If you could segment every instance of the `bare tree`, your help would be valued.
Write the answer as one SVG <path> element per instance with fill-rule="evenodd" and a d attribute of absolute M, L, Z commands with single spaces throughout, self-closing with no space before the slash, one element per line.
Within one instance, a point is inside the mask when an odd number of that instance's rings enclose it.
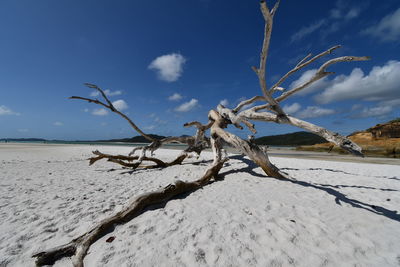
<path fill-rule="evenodd" d="M 316 134 L 357 156 L 363 156 L 360 147 L 345 137 L 321 127 L 286 114 L 279 104 L 296 93 L 323 78 L 334 73 L 326 71 L 328 67 L 339 62 L 368 60 L 368 57 L 343 56 L 331 59 L 322 64 L 311 78 L 302 84 L 289 90 L 285 90 L 281 86 L 286 79 L 294 73 L 308 66 L 323 57 L 330 54 L 341 46 L 335 46 L 313 57 L 310 53 L 274 84 L 269 89 L 266 83 L 266 65 L 273 23 L 274 17 L 281 0 L 278 0 L 271 11 L 264 0 L 260 4 L 262 14 L 265 20 L 264 39 L 260 56 L 259 67 L 252 67 L 257 76 L 262 94 L 254 96 L 241 102 L 233 110 L 218 104 L 216 110 L 210 110 L 208 114 L 208 122 L 204 125 L 199 122 L 190 122 L 183 126 L 188 127 L 194 126 L 197 130 L 193 137 L 170 137 L 160 140 L 156 140 L 142 131 L 129 117 L 117 110 L 101 88 L 92 84 L 85 85 L 99 91 L 105 102 L 94 99 L 74 96 L 70 99 L 79 99 L 100 105 L 121 116 L 140 134 L 150 142 L 150 144 L 133 150 L 129 155 L 111 155 L 102 153 L 98 151 L 93 152 L 94 156 L 90 160 L 90 164 L 103 159 L 134 169 L 142 167 L 147 168 L 163 168 L 173 165 L 180 164 L 193 152 L 200 154 L 203 149 L 211 147 L 213 152 L 213 163 L 207 169 L 204 175 L 194 182 L 183 181 L 179 180 L 158 190 L 141 195 L 135 198 L 120 212 L 98 223 L 89 231 L 66 244 L 34 255 L 38 266 L 52 264 L 60 258 L 71 256 L 74 266 L 83 266 L 83 260 L 91 244 L 110 231 L 115 225 L 124 223 L 141 214 L 147 206 L 159 203 L 164 203 L 175 196 L 187 192 L 191 192 L 200 188 L 209 183 L 213 179 L 217 179 L 220 170 L 228 159 L 227 155 L 223 153 L 223 146 L 227 144 L 237 149 L 247 156 L 256 164 L 261 167 L 267 176 L 278 178 L 291 179 L 288 175 L 271 163 L 266 150 L 256 145 L 250 136 L 249 140 L 245 140 L 225 130 L 229 124 L 243 130 L 243 125 L 249 129 L 254 135 L 257 131 L 252 121 L 274 122 L 280 124 L 287 124 L 295 126 Z M 172 142 L 177 142 L 189 145 L 175 160 L 168 163 L 154 157 L 152 153 L 163 145 Z M 142 162 L 152 162 L 153 165 L 142 166 Z M 245 107 L 256 102 L 260 104 L 249 108 Z M 140 156 L 134 155 L 140 149 Z M 209 129 L 210 137 L 205 136 Z M 273 96 L 276 92 L 279 96 Z M 151 155 L 147 156 L 149 150 Z"/>

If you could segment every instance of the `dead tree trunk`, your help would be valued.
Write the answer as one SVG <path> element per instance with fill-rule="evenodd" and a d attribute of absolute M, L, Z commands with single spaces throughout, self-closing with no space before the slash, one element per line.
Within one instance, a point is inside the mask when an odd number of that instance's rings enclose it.
<path fill-rule="evenodd" d="M 91 245 L 110 231 L 113 230 L 116 225 L 123 224 L 131 220 L 141 214 L 146 207 L 157 204 L 163 203 L 180 194 L 185 193 L 192 192 L 208 184 L 213 177 L 217 177 L 218 174 L 223 165 L 228 159 L 226 158 L 217 162 L 210 167 L 200 179 L 192 182 L 178 180 L 173 183 L 168 185 L 161 189 L 151 192 L 143 194 L 133 199 L 123 210 L 112 216 L 103 220 L 90 230 L 77 238 L 68 243 L 52 249 L 35 254 L 32 256 L 36 258 L 36 266 L 50 265 L 54 264 L 56 261 L 64 257 L 72 257 L 72 262 L 74 267 L 84 267 L 83 261 Z"/>
<path fill-rule="evenodd" d="M 141 214 L 147 206 L 159 203 L 164 203 L 179 194 L 194 191 L 209 183 L 212 178 L 217 178 L 218 173 L 227 159 L 222 156 L 222 141 L 234 147 L 243 153 L 264 170 L 267 175 L 278 178 L 288 178 L 286 174 L 280 171 L 275 165 L 271 163 L 266 152 L 251 141 L 247 141 L 225 130 L 229 124 L 243 130 L 242 123 L 254 134 L 258 133 L 252 121 L 271 122 L 296 126 L 317 134 L 358 156 L 362 156 L 361 148 L 350 140 L 324 128 L 298 119 L 285 113 L 279 103 L 315 82 L 331 74 L 327 69 L 330 65 L 341 62 L 369 60 L 369 57 L 361 57 L 347 56 L 330 59 L 320 66 L 314 75 L 307 81 L 299 86 L 288 91 L 281 87 L 283 83 L 289 76 L 329 54 L 341 46 L 335 46 L 313 57 L 310 53 L 281 78 L 269 89 L 266 83 L 266 64 L 274 16 L 279 6 L 280 1 L 278 0 L 271 11 L 268 7 L 266 2 L 262 0 L 260 6 L 265 21 L 264 36 L 259 67 L 252 67 L 258 78 L 262 96 L 253 96 L 239 103 L 235 108 L 229 109 L 219 104 L 216 110 L 211 110 L 208 115 L 209 123 L 205 125 L 196 122 L 186 123 L 185 127 L 195 126 L 197 130 L 195 135 L 191 137 L 169 137 L 162 140 L 157 140 L 146 134 L 129 118 L 114 107 L 112 103 L 98 86 L 91 84 L 85 85 L 99 91 L 105 101 L 75 96 L 70 98 L 83 100 L 100 105 L 123 117 L 136 131 L 148 140 L 150 144 L 133 150 L 128 156 L 104 154 L 98 151 L 93 152 L 95 156 L 90 159 L 90 165 L 103 158 L 129 168 L 138 168 L 145 160 L 155 164 L 143 167 L 150 168 L 166 167 L 180 163 L 192 152 L 199 154 L 207 147 L 212 147 L 214 161 L 201 178 L 193 182 L 177 181 L 159 190 L 144 194 L 135 198 L 120 212 L 100 222 L 89 231 L 66 244 L 34 255 L 37 259 L 35 263 L 39 266 L 53 263 L 63 257 L 72 256 L 73 266 L 83 266 L 83 260 L 91 245 L 104 235 L 116 225 L 122 224 Z M 171 142 L 179 142 L 188 144 L 188 148 L 172 162 L 165 162 L 154 157 L 146 157 L 146 150 L 152 153 L 162 145 Z M 263 102 L 257 106 L 243 110 L 245 106 L 257 102 Z M 134 156 L 135 151 L 141 150 L 140 156 Z M 206 130 L 210 130 L 210 139 L 206 135 Z M 280 95 L 276 97 L 272 95 L 279 91 Z"/>

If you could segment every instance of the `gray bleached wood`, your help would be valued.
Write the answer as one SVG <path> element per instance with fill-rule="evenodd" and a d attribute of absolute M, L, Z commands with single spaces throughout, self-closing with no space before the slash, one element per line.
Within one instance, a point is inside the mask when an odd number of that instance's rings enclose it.
<path fill-rule="evenodd" d="M 255 126 L 251 121 L 259 121 L 293 125 L 317 134 L 329 141 L 334 143 L 357 156 L 362 156 L 361 148 L 350 140 L 324 128 L 285 114 L 280 105 L 282 101 L 318 80 L 332 73 L 326 71 L 327 67 L 338 62 L 368 60 L 368 57 L 354 57 L 348 56 L 335 58 L 325 62 L 309 80 L 303 84 L 286 92 L 282 91 L 280 86 L 289 76 L 335 50 L 341 46 L 335 46 L 312 58 L 310 53 L 268 90 L 266 82 L 266 64 L 272 29 L 274 16 L 281 1 L 277 1 L 272 10 L 270 11 L 265 1 L 261 1 L 261 11 L 265 21 L 263 46 L 261 51 L 259 68 L 253 67 L 258 77 L 263 96 L 254 96 L 241 102 L 232 110 L 219 104 L 216 110 L 211 110 L 208 114 L 209 122 L 205 125 L 195 121 L 186 123 L 185 127 L 195 126 L 197 130 L 195 136 L 185 137 L 168 137 L 159 141 L 146 134 L 130 119 L 124 114 L 116 109 L 101 88 L 92 84 L 84 84 L 89 87 L 98 90 L 104 99 L 105 103 L 95 99 L 74 96 L 70 99 L 79 99 L 100 105 L 123 117 L 137 132 L 151 142 L 150 144 L 133 150 L 128 156 L 122 155 L 109 155 L 96 151 L 92 152 L 95 156 L 90 159 L 90 165 L 101 159 L 107 159 L 112 162 L 134 169 L 139 167 L 148 168 L 164 168 L 172 165 L 181 164 L 184 159 L 188 157 L 190 152 L 199 153 L 206 148 L 211 147 L 213 152 L 213 163 L 201 178 L 193 182 L 177 181 L 158 190 L 141 195 L 133 199 L 123 210 L 100 222 L 90 230 L 66 244 L 34 255 L 38 266 L 51 264 L 64 257 L 72 257 L 73 266 L 79 267 L 83 266 L 83 260 L 92 244 L 111 230 L 117 225 L 122 224 L 141 214 L 147 206 L 159 203 L 163 203 L 180 194 L 196 190 L 209 183 L 213 177 L 217 180 L 217 175 L 228 158 L 222 155 L 224 142 L 234 147 L 250 158 L 255 163 L 269 176 L 278 178 L 294 180 L 270 162 L 266 149 L 258 146 L 254 143 L 252 134 L 247 141 L 227 131 L 227 126 L 231 124 L 242 130 L 241 123 L 245 124 L 252 133 L 256 133 Z M 151 150 L 151 154 L 162 145 L 172 142 L 176 142 L 188 144 L 188 148 L 181 153 L 176 159 L 170 162 L 165 162 L 154 157 L 146 157 L 146 151 Z M 246 106 L 258 101 L 267 102 L 251 108 Z M 282 94 L 275 98 L 271 95 L 279 90 Z M 138 149 L 142 149 L 140 156 L 132 156 Z M 141 165 L 143 161 L 153 162 L 154 165 Z M 266 108 L 274 112 L 258 112 Z M 210 129 L 210 137 L 205 136 Z"/>
<path fill-rule="evenodd" d="M 203 187 L 209 183 L 213 177 L 217 177 L 219 171 L 228 159 L 227 157 L 216 162 L 206 170 L 205 174 L 200 179 L 191 182 L 187 181 L 177 180 L 172 184 L 170 184 L 161 189 L 151 192 L 145 193 L 131 200 L 125 208 L 116 214 L 101 221 L 89 231 L 68 243 L 52 249 L 38 253 L 32 256 L 36 258 L 36 266 L 52 265 L 58 260 L 64 257 L 71 257 L 72 263 L 74 267 L 83 267 L 84 265 L 83 261 L 91 245 L 99 239 L 114 229 L 116 225 L 124 224 L 141 214 L 146 207 L 157 204 L 164 203 L 176 196 L 185 193 L 192 192 Z"/>

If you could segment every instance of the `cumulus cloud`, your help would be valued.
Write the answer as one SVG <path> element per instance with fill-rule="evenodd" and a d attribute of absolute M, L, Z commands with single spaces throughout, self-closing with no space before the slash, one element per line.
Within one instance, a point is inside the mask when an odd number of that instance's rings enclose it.
<path fill-rule="evenodd" d="M 226 107 L 229 105 L 229 101 L 226 99 L 222 99 L 224 100 L 221 100 L 219 104 L 220 104 Z"/>
<path fill-rule="evenodd" d="M 309 86 L 301 90 L 296 94 L 300 95 L 305 95 L 314 92 L 323 88 L 327 86 L 327 78 L 325 77 L 313 83 Z M 310 80 L 314 75 L 317 71 L 317 69 L 312 69 L 304 72 L 298 79 L 294 81 L 290 84 L 289 89 L 292 89 L 302 85 Z"/>
<path fill-rule="evenodd" d="M 308 106 L 307 108 L 297 113 L 297 115 L 298 117 L 303 119 L 320 117 L 330 115 L 335 113 L 335 110 L 322 108 L 315 106 Z"/>
<path fill-rule="evenodd" d="M 175 111 L 180 112 L 187 112 L 197 107 L 198 105 L 198 100 L 196 99 L 192 99 L 188 102 L 186 102 L 176 108 L 175 107 Z"/>
<path fill-rule="evenodd" d="M 182 99 L 182 97 L 179 93 L 175 93 L 167 98 L 169 99 L 167 100 L 174 101 L 178 101 Z"/>
<path fill-rule="evenodd" d="M 354 68 L 350 75 L 341 75 L 332 80 L 327 88 L 321 93 L 315 96 L 315 100 L 319 103 L 329 103 L 335 101 L 350 99 L 356 99 L 370 101 L 384 101 L 400 97 L 400 61 L 391 60 L 382 66 L 377 66 L 373 67 L 369 74 L 366 75 L 360 68 Z"/>
<path fill-rule="evenodd" d="M 1 105 L 0 108 L 0 116 L 3 115 L 21 115 L 18 113 L 13 111 L 9 108 L 3 105 Z"/>
<path fill-rule="evenodd" d="M 94 109 L 92 112 L 93 115 L 100 116 L 104 116 L 108 114 L 108 111 L 102 108 L 98 109 Z"/>
<path fill-rule="evenodd" d="M 183 72 L 183 66 L 187 59 L 180 54 L 176 53 L 172 53 L 158 57 L 150 63 L 148 68 L 156 71 L 159 79 L 168 82 L 173 82 L 179 79 Z"/>
<path fill-rule="evenodd" d="M 297 112 L 301 109 L 301 105 L 298 103 L 294 103 L 290 105 L 285 104 L 283 107 L 283 109 L 285 112 L 285 113 L 289 114 L 293 114 Z"/>
<path fill-rule="evenodd" d="M 112 103 L 115 108 L 120 111 L 124 110 L 128 108 L 128 106 L 126 102 L 124 100 L 120 99 L 121 100 L 117 100 L 113 102 Z"/>
<path fill-rule="evenodd" d="M 52 124 L 55 126 L 61 126 L 65 125 L 61 122 L 57 121 Z"/>
<path fill-rule="evenodd" d="M 363 34 L 372 36 L 378 38 L 382 41 L 384 42 L 393 41 L 398 41 L 400 37 L 400 8 L 399 8 L 393 13 L 388 15 L 381 19 L 381 21 L 377 24 L 366 29 L 361 32 Z"/>
<path fill-rule="evenodd" d="M 104 90 L 105 95 L 108 96 L 115 96 L 123 94 L 121 93 L 123 92 L 119 90 L 115 91 L 112 91 L 108 89 Z M 98 97 L 100 94 L 100 92 L 98 91 L 94 91 L 89 95 L 92 97 Z"/>

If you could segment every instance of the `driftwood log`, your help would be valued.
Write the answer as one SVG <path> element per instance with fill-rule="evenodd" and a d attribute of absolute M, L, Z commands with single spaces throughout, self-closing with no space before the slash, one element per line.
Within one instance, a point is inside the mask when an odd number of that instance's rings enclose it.
<path fill-rule="evenodd" d="M 90 246 L 106 233 L 113 229 L 117 225 L 125 223 L 139 215 L 150 205 L 163 203 L 180 194 L 197 190 L 210 182 L 212 178 L 216 178 L 223 165 L 228 159 L 223 152 L 223 145 L 227 144 L 235 148 L 247 156 L 261 168 L 267 176 L 284 179 L 290 179 L 288 175 L 271 163 L 265 150 L 252 142 L 253 136 L 257 132 L 252 121 L 270 122 L 295 126 L 316 134 L 337 145 L 357 156 L 363 156 L 361 148 L 350 140 L 345 137 L 321 127 L 286 114 L 280 105 L 281 102 L 317 81 L 334 73 L 326 71 L 328 67 L 336 63 L 354 61 L 364 61 L 370 59 L 366 57 L 344 56 L 331 59 L 322 64 L 310 79 L 297 87 L 286 91 L 282 86 L 288 77 L 338 49 L 340 45 L 334 46 L 312 58 L 312 53 L 308 55 L 269 88 L 266 83 L 266 65 L 274 17 L 280 4 L 278 0 L 271 11 L 264 0 L 260 4 L 261 12 L 265 21 L 264 38 L 258 67 L 252 67 L 258 78 L 262 95 L 255 95 L 241 102 L 233 110 L 219 104 L 215 110 L 210 110 L 208 116 L 208 123 L 204 125 L 199 122 L 185 123 L 185 127 L 196 127 L 196 133 L 190 137 L 168 137 L 161 140 L 157 140 L 143 132 L 128 116 L 117 110 L 101 88 L 93 84 L 85 84 L 86 86 L 98 90 L 105 101 L 77 96 L 72 96 L 71 99 L 83 100 L 102 106 L 124 118 L 134 129 L 151 143 L 140 148 L 134 148 L 129 155 L 111 155 L 102 153 L 98 151 L 93 152 L 94 156 L 90 160 L 90 164 L 94 164 L 97 160 L 105 159 L 131 169 L 144 168 L 165 168 L 172 165 L 181 164 L 194 151 L 198 156 L 204 149 L 212 147 L 213 155 L 213 162 L 202 177 L 193 182 L 179 180 L 159 190 L 143 194 L 133 199 L 123 210 L 108 218 L 96 224 L 92 229 L 64 245 L 33 255 L 38 266 L 52 264 L 59 259 L 65 257 L 72 257 L 73 266 L 83 266 L 83 260 Z M 170 162 L 165 162 L 154 157 L 154 152 L 163 145 L 175 142 L 187 144 L 187 148 L 174 160 Z M 231 124 L 240 129 L 244 129 L 242 124 L 250 130 L 251 134 L 249 140 L 245 140 L 227 131 L 226 127 Z M 256 102 L 260 103 L 250 108 L 245 108 Z M 144 165 L 143 162 L 151 162 L 153 165 Z M 140 155 L 135 156 L 135 151 L 140 151 Z M 211 132 L 210 137 L 206 136 L 207 131 Z M 279 96 L 272 96 L 278 92 Z M 149 150 L 151 155 L 147 156 Z"/>

